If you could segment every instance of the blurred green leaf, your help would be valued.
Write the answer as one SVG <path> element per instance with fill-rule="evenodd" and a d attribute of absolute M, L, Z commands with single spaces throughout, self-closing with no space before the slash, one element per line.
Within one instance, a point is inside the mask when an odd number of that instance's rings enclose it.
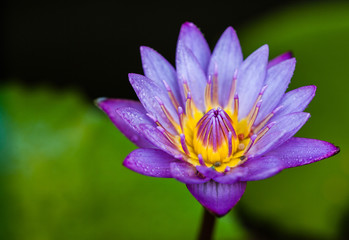
<path fill-rule="evenodd" d="M 55 92 L 46 88 L 30 90 L 14 86 L 5 86 L 0 89 L 1 152 L 0 191 L 0 239 L 40 239 L 170 239 L 195 239 L 201 221 L 202 207 L 190 194 L 184 185 L 172 179 L 159 179 L 142 176 L 123 167 L 122 162 L 126 155 L 135 148 L 114 126 L 104 114 L 91 103 L 86 104 L 76 92 Z M 230 221 L 230 217 L 218 224 L 220 230 L 219 236 L 231 236 L 231 225 L 224 222 Z M 233 236 L 243 237 L 243 230 L 233 232 Z M 235 229 L 239 229 L 238 221 L 234 222 Z"/>
<path fill-rule="evenodd" d="M 349 214 L 349 155 L 347 151 L 349 143 L 347 136 L 349 117 L 347 93 L 349 86 L 348 78 L 349 74 L 348 62 L 349 50 L 349 4 L 345 3 L 324 4 L 297 6 L 266 16 L 246 27 L 244 32 L 238 33 L 244 50 L 249 53 L 263 44 L 268 43 L 270 47 L 270 56 L 274 57 L 284 52 L 292 50 L 297 60 L 296 72 L 288 89 L 292 89 L 305 85 L 316 85 L 318 88 L 316 96 L 307 111 L 313 116 L 296 136 L 321 139 L 332 142 L 341 147 L 341 153 L 335 157 L 308 166 L 286 170 L 277 176 L 263 181 L 249 183 L 246 192 L 240 203 L 242 215 L 246 215 L 248 221 L 273 226 L 272 231 L 297 235 L 312 236 L 316 239 L 322 238 L 337 239 L 341 233 L 342 221 L 345 216 Z"/>

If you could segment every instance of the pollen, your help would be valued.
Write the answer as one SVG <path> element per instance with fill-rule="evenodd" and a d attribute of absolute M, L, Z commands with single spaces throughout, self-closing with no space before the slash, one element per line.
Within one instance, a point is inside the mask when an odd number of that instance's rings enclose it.
<path fill-rule="evenodd" d="M 238 148 L 239 151 L 241 151 L 245 149 L 245 145 L 243 143 L 239 143 Z"/>

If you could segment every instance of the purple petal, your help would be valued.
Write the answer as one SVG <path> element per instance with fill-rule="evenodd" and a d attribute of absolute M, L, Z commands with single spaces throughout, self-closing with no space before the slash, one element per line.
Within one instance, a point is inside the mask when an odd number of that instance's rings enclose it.
<path fill-rule="evenodd" d="M 163 88 L 159 87 L 155 82 L 146 77 L 142 75 L 136 74 L 129 74 L 129 78 L 130 82 L 134 89 L 138 97 L 142 103 L 147 112 L 154 116 L 166 129 L 171 130 L 175 133 L 175 129 L 162 110 L 159 103 L 155 97 L 155 96 L 160 99 L 166 108 L 170 113 L 174 119 L 178 122 L 178 118 L 177 113 L 168 95 L 167 91 Z"/>
<path fill-rule="evenodd" d="M 315 95 L 316 90 L 316 86 L 312 85 L 308 86 L 304 86 L 286 93 L 281 100 L 278 106 L 282 106 L 282 108 L 278 111 L 275 114 L 271 121 L 276 118 L 283 115 L 296 112 L 302 112 L 308 105 Z"/>
<path fill-rule="evenodd" d="M 233 169 L 225 175 L 214 179 L 216 181 L 222 183 L 233 183 L 237 181 L 254 181 L 268 178 L 278 173 L 284 169 L 312 163 L 334 155 L 339 152 L 339 148 L 330 143 L 323 141 L 313 139 L 297 138 L 291 138 L 283 144 L 275 149 L 265 154 L 264 156 L 250 159 L 243 164 Z"/>
<path fill-rule="evenodd" d="M 187 82 L 194 102 L 198 109 L 203 111 L 205 108 L 204 99 L 205 89 L 207 81 L 206 76 L 204 72 L 196 58 L 192 52 L 180 41 L 178 42 L 176 60 L 177 74 L 179 82 L 181 89 L 183 88 L 183 82 Z M 182 92 L 183 103 L 186 97 L 183 92 Z"/>
<path fill-rule="evenodd" d="M 218 41 L 214 49 L 210 62 L 208 69 L 208 74 L 212 76 L 217 72 L 218 76 L 219 90 L 219 101 L 222 106 L 225 106 L 228 100 L 232 83 L 233 76 L 235 71 L 240 65 L 242 63 L 243 57 L 240 44 L 237 36 L 235 31 L 232 27 L 228 27 L 222 35 Z"/>
<path fill-rule="evenodd" d="M 238 70 L 237 83 L 237 91 L 239 98 L 239 119 L 246 117 L 253 106 L 260 91 L 264 83 L 266 75 L 268 59 L 269 50 L 267 44 L 258 49 L 247 58 L 240 66 Z"/>
<path fill-rule="evenodd" d="M 284 169 L 285 167 L 282 161 L 279 160 L 277 156 L 265 156 L 258 158 L 254 158 L 246 161 L 241 167 L 243 167 L 247 169 L 247 171 L 244 175 L 240 177 L 240 181 L 255 181 L 265 179 L 270 177 L 278 173 Z"/>
<path fill-rule="evenodd" d="M 197 184 L 206 182 L 210 180 L 209 178 L 206 178 L 197 174 L 197 172 L 196 168 L 192 166 L 192 165 L 186 162 L 175 162 L 171 163 L 171 173 L 173 178 L 177 179 L 177 180 L 187 184 Z"/>
<path fill-rule="evenodd" d="M 262 97 L 262 103 L 255 123 L 258 124 L 277 106 L 284 94 L 289 84 L 293 74 L 295 67 L 296 60 L 293 58 L 282 62 L 268 69 L 266 81 L 265 83 L 267 87 Z"/>
<path fill-rule="evenodd" d="M 328 142 L 323 141 L 314 139 L 298 138 L 295 137 L 290 139 L 286 142 L 277 148 L 267 153 L 267 156 L 275 156 L 281 160 L 285 168 L 290 168 L 312 163 L 326 158 L 330 157 L 339 152 L 339 148 Z"/>
<path fill-rule="evenodd" d="M 287 52 L 285 53 L 284 53 L 280 55 L 269 61 L 267 68 L 270 68 L 288 59 L 292 58 L 292 52 Z"/>
<path fill-rule="evenodd" d="M 205 69 L 206 71 L 211 54 L 209 46 L 200 30 L 192 23 L 188 22 L 187 22 L 182 25 L 179 35 L 179 39 L 178 40 L 182 42 L 188 49 L 190 49 L 193 54 L 194 55 L 204 71 Z"/>
<path fill-rule="evenodd" d="M 165 88 L 163 82 L 164 80 L 168 84 L 178 101 L 181 101 L 180 94 L 176 72 L 174 68 L 164 57 L 154 50 L 148 47 L 142 46 L 140 49 L 142 62 L 144 73 L 146 77 L 152 80 L 159 86 Z"/>
<path fill-rule="evenodd" d="M 198 171 L 199 172 L 204 176 L 210 179 L 212 179 L 216 177 L 221 176 L 224 174 L 220 172 L 218 172 L 215 170 L 211 168 L 209 168 L 205 166 L 196 166 L 196 168 Z"/>
<path fill-rule="evenodd" d="M 158 130 L 157 128 L 152 125 L 144 124 L 140 124 L 139 126 L 139 130 L 141 130 L 146 138 L 155 146 L 159 148 L 165 152 L 179 159 L 180 157 L 181 159 L 182 155 L 175 145 L 174 145 L 165 137 L 163 133 Z"/>
<path fill-rule="evenodd" d="M 214 181 L 221 183 L 227 184 L 231 184 L 240 181 L 252 181 L 261 180 L 272 176 L 276 174 L 285 168 L 282 163 L 277 157 L 271 156 L 266 157 L 262 156 L 264 157 L 260 157 L 249 159 L 243 164 L 239 166 L 234 168 L 230 171 L 224 175 L 219 177 L 214 178 Z"/>
<path fill-rule="evenodd" d="M 279 146 L 283 143 L 289 139 L 303 126 L 310 116 L 309 113 L 300 112 L 298 113 L 294 113 L 285 115 L 275 119 L 275 123 L 265 135 L 256 143 L 252 147 L 249 151 L 247 155 L 255 157 L 263 154 Z"/>
<path fill-rule="evenodd" d="M 229 212 L 241 198 L 245 190 L 246 186 L 246 182 L 237 182 L 233 184 L 223 184 L 215 182 L 211 180 L 211 181 L 205 183 L 199 184 L 187 184 L 187 188 L 196 199 L 206 208 L 213 213 L 219 216 L 223 216 Z"/>
<path fill-rule="evenodd" d="M 122 120 L 135 131 L 139 133 L 151 143 L 155 146 L 174 156 L 178 155 L 179 152 L 176 149 L 161 132 L 157 129 L 155 124 L 148 116 L 134 108 L 128 107 L 120 107 L 115 110 Z"/>
<path fill-rule="evenodd" d="M 154 148 L 154 145 L 149 142 L 143 135 L 134 128 L 127 122 L 117 113 L 117 109 L 121 108 L 130 107 L 134 109 L 139 113 L 140 119 L 143 122 L 151 122 L 151 120 L 146 116 L 146 112 L 144 108 L 140 102 L 131 100 L 113 99 L 97 99 L 96 103 L 108 116 L 118 129 L 129 139 L 135 144 L 140 147 L 145 148 Z"/>
<path fill-rule="evenodd" d="M 170 164 L 177 160 L 173 156 L 169 155 L 161 150 L 157 149 L 136 149 L 127 156 L 123 163 L 124 166 L 134 171 L 143 175 L 154 177 L 171 178 L 172 176 L 170 169 Z"/>
<path fill-rule="evenodd" d="M 248 173 L 248 169 L 240 166 L 233 168 L 232 170 L 221 176 L 216 177 L 215 176 L 214 181 L 224 184 L 232 184 L 240 180 L 241 177 L 246 175 Z"/>

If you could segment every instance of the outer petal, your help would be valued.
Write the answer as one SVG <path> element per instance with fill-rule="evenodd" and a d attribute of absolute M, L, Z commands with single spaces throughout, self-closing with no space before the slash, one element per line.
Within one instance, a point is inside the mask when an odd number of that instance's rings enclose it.
<path fill-rule="evenodd" d="M 128 125 L 135 131 L 142 134 L 142 136 L 155 146 L 170 154 L 174 156 L 178 155 L 179 153 L 163 134 L 157 129 L 155 124 L 149 117 L 145 115 L 145 113 L 137 110 L 137 109 L 129 107 L 121 107 L 117 109 L 116 108 L 116 112 L 120 117 Z"/>
<path fill-rule="evenodd" d="M 177 179 L 177 180 L 187 184 L 197 184 L 206 182 L 210 180 L 210 178 L 200 177 L 197 174 L 197 170 L 191 164 L 184 162 L 175 162 L 171 163 L 171 171 L 172 177 Z"/>
<path fill-rule="evenodd" d="M 271 156 L 265 157 L 261 157 L 250 159 L 244 164 L 232 169 L 231 171 L 222 176 L 214 178 L 214 180 L 220 183 L 231 184 L 240 181 L 250 181 L 261 180 L 272 176 L 276 174 L 285 168 L 282 163 L 277 157 Z"/>
<path fill-rule="evenodd" d="M 251 159 L 246 162 L 242 167 L 246 168 L 248 170 L 245 175 L 244 175 L 239 179 L 242 181 L 255 181 L 265 179 L 270 177 L 278 173 L 285 168 L 285 167 L 280 159 L 279 160 L 277 156 L 263 156 L 263 157 Z"/>
<path fill-rule="evenodd" d="M 275 119 L 275 123 L 265 135 L 254 145 L 252 147 L 246 155 L 255 157 L 260 156 L 269 151 L 276 148 L 289 139 L 303 126 L 310 116 L 309 113 L 300 112 L 298 113 L 294 113 L 283 116 L 277 119 Z"/>
<path fill-rule="evenodd" d="M 224 175 L 223 174 L 223 173 L 217 171 L 211 168 L 209 168 L 205 166 L 196 166 L 196 168 L 198 171 L 199 172 L 204 176 L 210 179 L 220 176 Z"/>
<path fill-rule="evenodd" d="M 316 86 L 312 85 L 309 86 L 304 86 L 286 93 L 281 100 L 278 106 L 279 106 L 283 107 L 278 111 L 276 112 L 274 116 L 271 120 L 278 118 L 280 116 L 296 112 L 302 112 L 308 105 L 315 95 L 316 90 Z"/>
<path fill-rule="evenodd" d="M 181 26 L 181 27 L 178 40 L 182 42 L 188 49 L 190 49 L 193 54 L 196 58 L 203 70 L 206 70 L 210 59 L 211 52 L 209 46 L 200 30 L 193 23 L 187 22 Z"/>
<path fill-rule="evenodd" d="M 146 112 L 144 108 L 140 102 L 135 101 L 131 100 L 113 99 L 103 99 L 101 98 L 96 100 L 96 104 L 104 111 L 119 130 L 136 145 L 143 148 L 154 148 L 155 146 L 148 141 L 143 135 L 130 125 L 117 113 L 117 109 L 121 108 L 130 107 L 138 111 L 141 116 L 142 122 L 150 122 L 151 120 L 146 116 Z"/>
<path fill-rule="evenodd" d="M 232 184 L 237 182 L 241 180 L 239 179 L 244 176 L 248 173 L 248 169 L 240 166 L 234 168 L 233 169 L 224 175 L 222 176 L 215 177 L 213 180 L 220 183 L 225 184 Z"/>
<path fill-rule="evenodd" d="M 123 163 L 124 166 L 134 171 L 143 175 L 154 177 L 171 178 L 172 176 L 170 169 L 170 163 L 177 161 L 173 156 L 169 155 L 161 150 L 157 149 L 136 149 L 127 156 Z"/>
<path fill-rule="evenodd" d="M 145 137 L 153 144 L 165 152 L 173 156 L 177 159 L 181 159 L 182 155 L 174 145 L 165 137 L 163 133 L 158 130 L 155 126 L 147 124 L 140 124 L 138 127 L 139 131 L 142 131 Z"/>
<path fill-rule="evenodd" d="M 281 63 L 281 62 L 286 60 L 292 58 L 292 52 L 288 52 L 284 53 L 280 55 L 269 61 L 268 66 L 266 67 L 271 68 L 273 66 L 278 64 Z"/>
<path fill-rule="evenodd" d="M 153 81 L 149 79 L 142 75 L 134 74 L 129 74 L 129 78 L 130 82 L 134 89 L 138 97 L 142 103 L 147 112 L 153 115 L 166 129 L 171 130 L 175 133 L 175 129 L 168 119 L 162 110 L 160 105 L 156 97 L 161 100 L 164 105 L 168 110 L 174 119 L 178 122 L 178 118 L 177 113 L 169 98 L 168 94 L 166 90 L 160 87 Z"/>
<path fill-rule="evenodd" d="M 219 216 L 223 216 L 229 212 L 241 198 L 245 190 L 246 186 L 246 182 L 239 182 L 232 184 L 223 184 L 215 182 L 211 180 L 211 181 L 205 183 L 199 184 L 187 184 L 187 188 L 196 199 L 206 208 L 213 213 Z"/>
<path fill-rule="evenodd" d="M 148 47 L 142 46 L 140 49 L 143 68 L 145 76 L 152 80 L 159 86 L 165 88 L 163 82 L 164 80 L 168 84 L 178 101 L 181 101 L 180 94 L 176 72 L 174 68 L 164 57 L 154 50 Z"/>
<path fill-rule="evenodd" d="M 265 83 L 267 87 L 262 97 L 262 103 L 256 120 L 256 124 L 259 124 L 277 105 L 284 94 L 289 84 L 294 72 L 296 60 L 294 58 L 286 60 L 268 69 L 266 81 Z"/>
<path fill-rule="evenodd" d="M 217 72 L 218 76 L 219 90 L 219 101 L 222 106 L 225 106 L 228 100 L 229 95 L 232 83 L 233 76 L 235 71 L 240 65 L 243 59 L 241 48 L 238 38 L 235 31 L 232 27 L 228 27 L 222 35 L 218 41 L 213 52 L 210 62 L 208 70 L 208 74 L 212 76 Z"/>
<path fill-rule="evenodd" d="M 298 138 L 295 137 L 290 139 L 279 147 L 265 154 L 270 157 L 274 156 L 281 160 L 285 168 L 295 167 L 315 162 L 332 156 L 338 153 L 340 150 L 339 148 L 328 142 L 323 141 L 314 139 Z"/>
<path fill-rule="evenodd" d="M 239 98 L 239 119 L 246 117 L 251 109 L 264 83 L 265 78 L 267 69 L 268 57 L 269 52 L 268 45 L 264 45 L 258 49 L 247 58 L 241 65 L 238 70 L 237 83 L 237 91 Z"/>
<path fill-rule="evenodd" d="M 192 52 L 179 40 L 177 48 L 176 64 L 179 83 L 182 88 L 183 86 L 183 82 L 187 82 L 193 99 L 195 104 L 199 109 L 203 111 L 205 109 L 204 98 L 205 89 L 207 81 L 206 76 L 204 72 L 196 58 Z M 183 102 L 185 99 L 184 92 L 182 91 Z"/>

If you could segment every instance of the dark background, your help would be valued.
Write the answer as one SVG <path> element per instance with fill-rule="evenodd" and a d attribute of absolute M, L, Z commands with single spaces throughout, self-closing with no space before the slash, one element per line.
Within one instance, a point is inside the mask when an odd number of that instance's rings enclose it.
<path fill-rule="evenodd" d="M 135 98 L 133 91 L 127 80 L 127 72 L 142 73 L 139 51 L 139 46 L 146 45 L 158 51 L 174 64 L 176 41 L 181 24 L 186 21 L 193 21 L 204 33 L 206 38 L 212 49 L 224 29 L 231 24 L 238 32 L 246 24 L 283 7 L 311 1 L 279 1 L 275 0 L 255 1 L 236 1 L 198 2 L 176 1 L 155 3 L 147 1 L 138 2 L 132 1 L 121 2 L 115 1 L 42 1 L 8 0 L 1 3 L 2 36 L 0 57 L 1 61 L 0 78 L 8 81 L 19 80 L 29 86 L 34 86 L 41 83 L 58 88 L 64 87 L 75 87 L 84 92 L 91 99 L 103 96 L 123 98 Z"/>

